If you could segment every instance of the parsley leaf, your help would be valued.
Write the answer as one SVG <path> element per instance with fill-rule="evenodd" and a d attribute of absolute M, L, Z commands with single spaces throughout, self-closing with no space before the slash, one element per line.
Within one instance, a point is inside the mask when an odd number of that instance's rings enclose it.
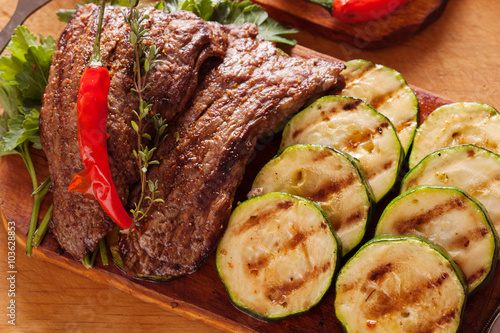
<path fill-rule="evenodd" d="M 0 156 L 8 154 L 15 151 L 16 147 L 26 141 L 32 142 L 34 148 L 41 149 L 40 138 L 38 134 L 39 130 L 39 112 L 37 109 L 33 109 L 26 114 L 19 113 L 14 117 L 8 120 L 8 132 L 3 137 L 2 146 L 0 152 Z"/>
<path fill-rule="evenodd" d="M 0 74 L 5 81 L 4 85 L 12 85 L 17 87 L 26 103 L 21 103 L 21 105 L 26 105 L 34 103 L 30 100 L 40 101 L 46 85 L 51 61 L 51 57 L 55 49 L 55 39 L 50 36 L 45 39 L 40 36 L 40 46 L 36 37 L 25 26 L 19 26 L 16 30 L 7 48 L 12 54 L 0 57 Z"/>
<path fill-rule="evenodd" d="M 271 18 L 267 18 L 263 24 L 259 25 L 259 33 L 257 37 L 267 40 L 271 41 L 291 45 L 296 45 L 296 40 L 290 38 L 285 35 L 289 34 L 293 34 L 298 32 L 298 30 L 294 29 L 287 28 L 282 25 L 277 21 Z"/>
<path fill-rule="evenodd" d="M 6 118 L 6 120 L 13 117 L 18 111 L 19 104 L 18 100 L 20 93 L 16 86 L 11 85 L 7 85 L 7 84 L 0 74 L 0 105 L 3 105 L 5 115 L 2 117 L 0 119 Z M 2 136 L 0 132 L 0 138 Z"/>

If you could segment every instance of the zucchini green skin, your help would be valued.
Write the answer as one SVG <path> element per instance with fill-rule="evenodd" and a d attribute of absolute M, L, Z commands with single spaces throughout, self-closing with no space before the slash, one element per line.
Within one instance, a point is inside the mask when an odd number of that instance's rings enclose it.
<path fill-rule="evenodd" d="M 346 67 L 342 72 L 346 81 L 346 87 L 339 95 L 350 96 L 360 98 L 369 104 L 379 112 L 391 120 L 395 128 L 406 155 L 412 143 L 418 123 L 419 111 L 419 104 L 416 95 L 407 83 L 405 79 L 400 73 L 393 69 L 365 60 L 358 59 L 349 61 L 345 63 Z"/>
<path fill-rule="evenodd" d="M 496 153 L 500 153 L 500 114 L 496 109 L 489 105 L 480 103 L 455 103 L 442 106 L 433 111 L 417 129 L 409 161 L 410 168 L 414 167 L 420 161 L 427 155 L 435 150 L 465 144 L 473 144 L 487 149 Z"/>
<path fill-rule="evenodd" d="M 272 192 L 280 192 L 300 196 L 314 202 L 323 208 L 342 243 L 343 256 L 359 244 L 365 235 L 367 225 L 371 220 L 374 207 L 374 199 L 373 194 L 362 168 L 358 161 L 342 151 L 326 146 L 306 144 L 295 144 L 287 147 L 281 151 L 260 170 L 253 182 L 252 189 L 247 196 L 251 197 Z"/>
<path fill-rule="evenodd" d="M 360 270 L 354 268 L 359 267 L 358 261 L 363 261 L 377 246 L 381 245 L 398 246 L 398 244 L 403 244 L 415 245 L 440 257 L 444 263 L 440 267 L 447 267 L 448 274 L 445 280 L 451 281 L 450 277 L 456 285 L 458 293 L 453 292 L 453 296 L 458 296 L 457 303 L 458 308 L 458 313 L 454 313 L 455 321 L 453 327 L 449 330 L 438 331 L 441 332 L 459 332 L 461 321 L 463 315 L 468 294 L 468 286 L 464 275 L 448 254 L 441 248 L 422 237 L 412 235 L 408 236 L 394 235 L 396 236 L 379 236 L 372 239 L 362 246 L 339 271 L 336 282 L 335 313 L 346 332 L 360 332 L 355 328 L 351 330 L 352 323 L 349 323 L 344 316 L 342 305 L 346 302 L 340 298 L 344 297 L 343 291 L 358 290 L 356 284 L 368 280 L 376 283 L 390 274 L 393 269 L 396 274 L 402 274 L 399 265 L 392 266 L 382 265 L 369 272 L 362 272 L 363 264 Z M 385 299 L 383 299 L 383 303 L 378 303 L 375 308 L 385 316 L 389 315 L 390 306 L 391 302 L 394 310 L 401 311 L 401 304 L 393 305 L 390 295 Z M 377 326 L 378 322 L 375 322 L 373 327 L 364 326 L 364 331 L 377 332 L 385 332 L 392 331 L 383 327 L 380 331 Z M 353 275 L 358 274 L 359 277 L 352 285 L 343 279 L 349 278 L 349 274 Z M 391 249 L 383 259 L 386 261 L 390 260 L 391 254 L 397 254 L 401 252 L 396 249 Z M 359 318 L 362 315 L 366 315 L 363 308 L 357 307 L 355 317 Z M 444 281 L 439 278 L 437 282 L 432 284 L 433 288 L 441 288 L 443 284 L 439 281 Z M 419 320 L 415 332 L 422 328 L 423 321 Z M 369 285 L 358 291 L 361 293 L 368 293 Z M 364 302 L 373 297 L 374 289 L 366 298 Z M 431 305 L 429 311 L 436 312 L 435 304 Z M 410 302 L 414 302 L 411 292 L 408 297 Z M 401 324 L 395 323 L 397 330 L 401 330 Z M 402 285 L 396 293 L 396 295 L 401 295 Z M 413 269 L 414 262 L 413 261 L 407 265 Z M 412 288 L 418 290 L 422 289 L 412 285 Z M 389 305 L 389 310 L 384 310 L 388 303 Z M 390 281 L 388 282 L 387 288 L 391 287 Z M 429 288 L 428 283 L 423 289 Z M 412 331 L 410 326 L 407 331 Z M 409 257 L 404 260 L 412 260 Z M 436 304 L 441 303 L 437 299 Z M 354 270 L 352 274 L 348 271 Z M 445 314 L 444 318 L 448 318 Z"/>
<path fill-rule="evenodd" d="M 452 147 L 440 149 L 428 155 L 406 174 L 402 181 L 401 188 L 401 193 L 405 192 L 414 187 L 420 185 L 438 185 L 459 187 L 484 205 L 498 234 L 500 229 L 500 156 L 486 149 L 473 145 L 461 145 Z"/>
<path fill-rule="evenodd" d="M 483 205 L 470 195 L 458 188 L 441 186 L 423 185 L 413 188 L 395 198 L 384 210 L 376 227 L 375 236 L 386 235 L 419 235 L 444 248 L 462 270 L 467 278 L 469 293 L 473 293 L 490 280 L 495 269 L 497 261 L 499 246 L 498 235 Z M 462 221 L 457 215 L 463 216 Z"/>
<path fill-rule="evenodd" d="M 298 143 L 327 145 L 345 152 L 358 159 L 363 168 L 374 193 L 376 202 L 380 201 L 393 187 L 396 182 L 404 157 L 404 152 L 394 127 L 389 119 L 358 98 L 342 96 L 326 96 L 317 100 L 293 117 L 286 125 L 282 135 L 281 150 L 287 146 Z"/>
<path fill-rule="evenodd" d="M 318 305 L 330 288 L 339 267 L 338 263 L 341 258 L 341 247 L 340 242 L 321 207 L 303 198 L 283 193 L 277 193 L 273 192 L 247 200 L 236 207 L 231 215 L 226 231 L 216 250 L 216 269 L 233 305 L 240 310 L 260 320 L 271 322 L 298 315 L 309 311 Z M 281 211 L 267 215 L 270 211 L 260 217 L 255 212 L 254 208 L 262 204 L 274 203 L 273 199 L 277 202 L 293 202 L 293 206 L 288 204 L 276 207 L 287 210 L 305 209 L 317 217 L 322 229 L 333 247 L 331 252 L 319 247 L 313 248 L 323 251 L 315 253 L 308 252 L 308 260 L 317 259 L 317 253 L 332 257 L 324 276 L 325 280 L 319 285 L 313 283 L 313 288 L 318 288 L 316 298 L 306 301 L 310 302 L 307 307 L 296 310 L 270 313 L 257 309 L 260 304 L 254 305 L 249 299 L 251 295 L 234 284 L 239 283 L 243 288 L 263 288 L 273 286 L 275 284 L 266 284 L 267 274 L 280 275 L 275 271 L 286 271 L 288 275 L 294 273 L 294 266 L 289 266 L 290 262 L 284 267 L 277 266 L 270 261 L 282 262 L 275 258 L 280 255 L 280 241 L 291 241 L 282 239 L 275 243 L 274 239 L 265 238 L 268 234 L 257 229 L 250 237 L 252 243 L 247 245 L 245 242 L 248 237 L 244 236 L 237 239 L 231 238 L 246 232 L 259 225 L 275 230 L 287 230 L 286 226 L 278 227 L 281 223 L 272 220 L 276 225 L 268 225 L 263 219 L 268 218 L 279 218 Z M 252 247 L 265 247 L 265 244 L 273 244 L 278 247 L 278 252 L 270 252 L 270 257 L 251 257 L 259 254 Z M 286 301 L 283 309 L 289 309 L 294 307 L 293 293 L 301 288 L 294 289 L 284 298 Z M 269 293 L 265 298 L 259 298 L 266 301 L 263 307 L 274 303 L 276 307 L 280 306 L 283 296 L 273 301 Z M 235 247 L 227 247 L 234 241 L 239 246 L 240 250 Z M 256 260 L 247 262 L 247 255 Z M 239 223 L 242 217 L 247 218 L 244 223 Z M 301 226 L 294 224 L 292 228 L 294 230 Z M 253 239 L 258 236 L 264 236 L 265 239 Z M 266 265 L 272 266 L 270 270 L 266 272 Z M 293 284 L 293 278 L 284 280 Z M 304 302 L 304 297 L 298 298 L 299 302 Z M 303 280 L 303 285 L 307 284 L 308 280 Z M 301 242 L 302 247 L 308 246 Z M 316 278 L 308 281 L 318 281 Z M 304 276 L 310 274 L 305 271 Z M 306 293 L 307 297 L 313 293 Z M 290 253 L 284 250 L 285 255 Z M 242 265 L 237 264 L 239 259 Z M 317 272 L 315 266 L 313 272 Z M 291 223 L 288 219 L 286 223 Z M 253 276 L 249 280 L 248 276 Z M 281 290 L 286 288 L 277 288 Z"/>

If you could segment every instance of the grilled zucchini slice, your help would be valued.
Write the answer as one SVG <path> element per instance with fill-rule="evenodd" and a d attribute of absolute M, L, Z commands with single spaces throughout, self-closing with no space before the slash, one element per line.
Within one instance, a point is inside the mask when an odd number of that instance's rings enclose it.
<path fill-rule="evenodd" d="M 373 239 L 365 244 L 346 264 L 339 272 L 336 284 L 335 313 L 347 332 L 458 332 L 467 296 L 467 286 L 463 274 L 450 257 L 441 249 L 422 238 L 417 236 L 382 236 Z"/>
<path fill-rule="evenodd" d="M 500 153 L 500 113 L 490 105 L 478 103 L 454 103 L 442 106 L 433 111 L 417 130 L 409 160 L 410 167 L 414 167 L 420 160 L 433 151 L 444 148 L 465 144 L 473 144 L 480 146 L 496 153 Z"/>
<path fill-rule="evenodd" d="M 500 156 L 483 148 L 473 145 L 461 145 L 459 146 L 451 147 L 438 150 L 428 155 L 416 166 L 407 173 L 403 179 L 401 187 L 401 192 L 405 192 L 414 187 L 420 185 L 438 185 L 458 187 L 482 203 L 486 209 L 498 234 L 500 227 Z"/>
<path fill-rule="evenodd" d="M 340 96 L 327 96 L 317 100 L 290 120 L 285 127 L 281 144 L 281 149 L 296 143 L 320 144 L 334 147 L 351 155 L 359 160 L 367 177 L 377 202 L 388 193 L 395 183 L 404 157 L 404 153 L 397 135 L 390 120 L 361 100 L 356 98 Z"/>
<path fill-rule="evenodd" d="M 262 196 L 250 199 L 237 206 L 231 215 L 227 229 L 217 249 L 216 256 L 216 264 L 217 270 L 233 304 L 245 312 L 260 319 L 272 321 L 307 311 L 322 299 L 332 282 L 341 250 L 333 229 L 319 206 L 305 199 L 282 193 L 270 193 Z"/>
<path fill-rule="evenodd" d="M 498 239 L 489 217 L 483 206 L 471 196 L 456 187 L 430 186 L 417 186 L 396 198 L 386 207 L 376 227 L 375 235 L 416 235 L 421 236 L 444 248 L 465 275 L 468 284 L 469 294 L 488 281 L 495 269 L 498 251 Z"/>
<path fill-rule="evenodd" d="M 395 70 L 366 60 L 352 60 L 345 63 L 346 67 L 342 72 L 346 81 L 346 87 L 339 95 L 350 96 L 360 98 L 391 120 L 395 127 L 400 140 L 406 155 L 413 140 L 418 121 L 419 108 L 418 99 L 401 74 Z"/>
<path fill-rule="evenodd" d="M 341 242 L 344 255 L 360 243 L 365 233 L 367 223 L 371 216 L 373 204 L 373 195 L 358 161 L 347 154 L 330 147 L 325 146 L 296 144 L 288 147 L 267 163 L 256 176 L 248 197 L 274 192 L 282 192 L 303 197 L 316 203 L 325 211 Z"/>

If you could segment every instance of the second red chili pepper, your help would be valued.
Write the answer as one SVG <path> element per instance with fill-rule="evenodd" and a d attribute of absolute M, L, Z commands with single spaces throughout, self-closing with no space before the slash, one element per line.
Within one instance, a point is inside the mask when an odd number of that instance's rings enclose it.
<path fill-rule="evenodd" d="M 104 12 L 105 0 L 104 0 L 101 8 L 94 46 L 91 58 L 81 77 L 77 102 L 77 116 L 78 138 L 80 152 L 85 169 L 76 175 L 69 186 L 69 191 L 78 191 L 83 193 L 88 197 L 97 199 L 101 206 L 112 220 L 123 228 L 128 228 L 132 225 L 132 221 L 122 204 L 112 180 L 107 149 L 107 133 L 106 128 L 108 113 L 108 103 L 107 98 L 110 82 L 109 73 L 106 67 L 102 66 L 100 55 L 100 40 L 102 21 Z"/>
<path fill-rule="evenodd" d="M 333 3 L 333 16 L 341 20 L 349 22 L 359 22 L 377 20 L 390 14 L 411 0 L 335 0 Z"/>

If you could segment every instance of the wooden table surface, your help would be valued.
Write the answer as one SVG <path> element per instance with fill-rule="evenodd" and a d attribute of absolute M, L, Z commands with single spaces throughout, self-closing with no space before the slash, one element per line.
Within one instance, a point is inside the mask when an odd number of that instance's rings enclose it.
<path fill-rule="evenodd" d="M 498 60 L 500 52 L 500 23 L 498 19 L 500 12 L 500 3 L 488 0 L 450 0 L 441 19 L 413 38 L 397 46 L 373 51 L 362 51 L 304 32 L 299 33 L 296 37 L 299 44 L 344 60 L 363 58 L 395 68 L 403 74 L 409 83 L 456 101 L 472 101 L 488 103 L 500 109 L 500 64 Z M 16 327 L 8 326 L 6 313 L 8 304 L 7 236 L 4 227 L 0 228 L 0 331 L 25 332 L 31 331 L 42 332 L 50 331 L 87 332 L 99 331 L 122 332 L 215 332 L 218 331 L 202 323 L 189 320 L 139 300 L 133 296 L 104 285 L 98 284 L 77 274 L 39 260 L 27 258 L 19 247 L 16 251 Z M 25 22 L 26 26 L 37 33 L 58 35 L 65 26 L 57 20 L 55 13 L 58 8 L 73 8 L 76 0 L 54 0 Z M 16 1 L 3 0 L 0 9 L 0 28 L 6 25 L 16 6 Z M 489 314 L 500 301 L 500 281 L 496 281 L 496 285 L 488 307 Z"/>

